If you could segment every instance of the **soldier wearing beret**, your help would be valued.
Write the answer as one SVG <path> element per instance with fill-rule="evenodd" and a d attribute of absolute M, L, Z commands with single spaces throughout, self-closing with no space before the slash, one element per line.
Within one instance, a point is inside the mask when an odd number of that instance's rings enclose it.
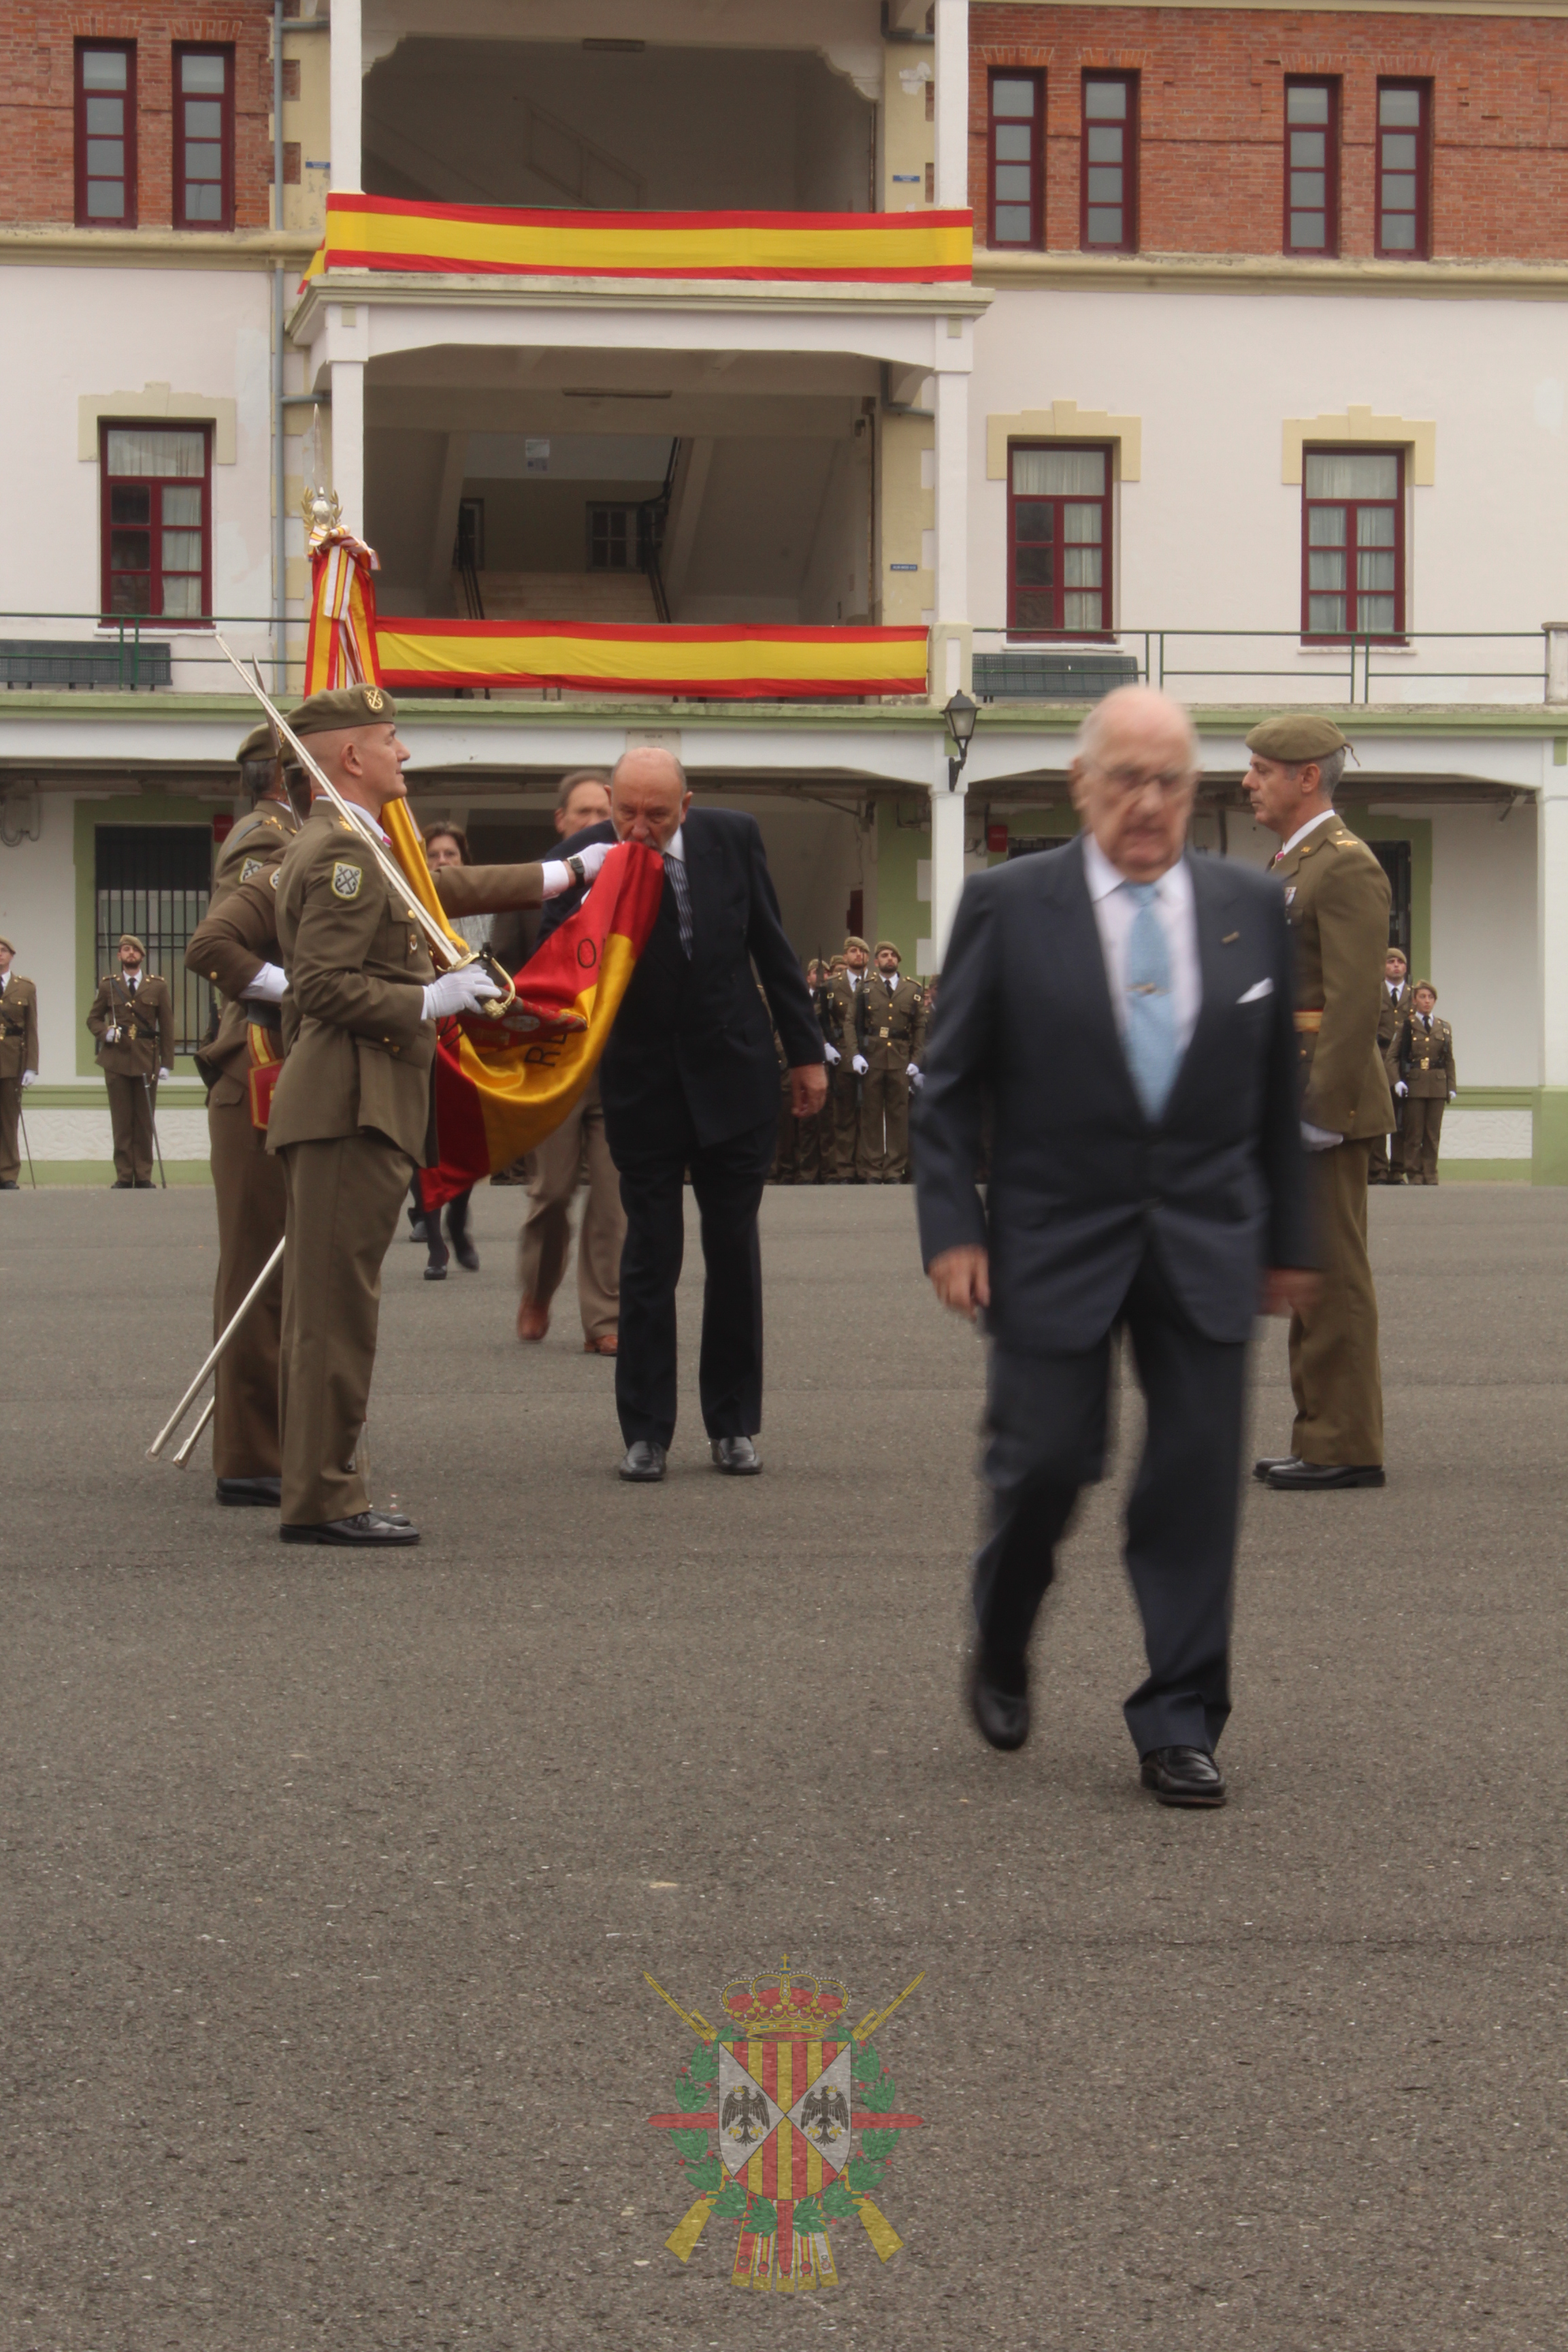
<path fill-rule="evenodd" d="M 376 1345 L 381 1268 L 414 1168 L 435 1158 L 430 1077 L 438 1019 L 476 1010 L 498 990 L 478 965 L 436 973 L 408 891 L 385 872 L 372 845 L 390 850 L 378 817 L 406 789 L 391 697 L 372 685 L 312 695 L 289 721 L 356 816 L 345 816 L 322 793 L 276 873 L 277 934 L 289 982 L 283 1006 L 284 1064 L 272 1097 L 267 1147 L 283 1161 L 287 1205 L 280 1346 L 281 1536 L 288 1541 L 367 1546 L 416 1543 L 418 1533 L 401 1516 L 372 1509 L 360 1455 Z M 447 912 L 460 916 L 533 903 L 591 878 L 603 858 L 591 847 L 572 861 L 520 868 L 445 867 L 439 885 Z M 233 895 L 240 902 L 259 893 L 255 878 Z"/>
<path fill-rule="evenodd" d="M 1378 1047 L 1387 1064 L 1405 1016 L 1412 1008 L 1412 997 L 1406 977 L 1408 961 L 1400 949 L 1392 945 L 1385 955 L 1384 985 L 1380 998 L 1377 1034 Z M 1402 1182 L 1402 1131 L 1394 1134 L 1391 1158 L 1390 1139 L 1384 1136 L 1373 1139 L 1369 1169 L 1370 1184 L 1398 1184 Z"/>
<path fill-rule="evenodd" d="M 884 939 L 876 943 L 874 967 L 865 984 L 864 1054 L 868 1068 L 861 1086 L 860 1163 L 868 1181 L 891 1183 L 904 1181 L 908 1171 L 910 1105 L 912 1087 L 917 1083 L 925 1027 L 924 999 L 917 983 L 900 975 L 901 953 L 895 943 Z"/>
<path fill-rule="evenodd" d="M 214 1296 L 215 1335 L 225 1328 L 284 1236 L 285 1192 L 282 1166 L 265 1148 L 268 1076 L 281 1059 L 281 1004 L 285 982 L 277 932 L 275 875 L 301 823 L 289 797 L 270 727 L 262 723 L 246 737 L 236 754 L 249 807 L 217 849 L 209 912 L 188 943 L 184 966 L 222 992 L 215 1032 L 204 1041 L 197 1066 L 207 1086 L 209 1151 L 218 1223 L 218 1260 Z M 279 1289 L 275 1282 L 265 1290 L 216 1369 L 213 1455 L 217 1500 L 224 1505 L 277 1507 L 280 1490 L 278 1413 Z M 225 931 L 226 908 L 234 893 L 253 883 L 259 922 L 249 925 L 253 941 L 236 957 Z"/>
<path fill-rule="evenodd" d="M 19 1170 L 18 1141 L 21 1091 L 37 1081 L 38 1067 L 38 1042 L 36 986 L 30 980 L 12 970 L 15 948 L 9 940 L 0 936 L 0 1191 L 18 1189 Z"/>
<path fill-rule="evenodd" d="M 1314 1202 L 1323 1278 L 1316 1303 L 1291 1315 L 1289 1352 L 1296 1413 L 1290 1456 L 1258 1461 L 1254 1475 L 1279 1490 L 1384 1486 L 1377 1306 L 1366 1244 L 1368 1165 L 1372 1139 L 1393 1128 L 1391 1095 L 1377 1037 L 1380 991 L 1388 936 L 1389 886 L 1376 857 L 1336 815 L 1331 800 L 1344 764 L 1345 739 L 1331 719 L 1306 714 L 1270 719 L 1246 738 L 1252 758 L 1245 781 L 1257 821 L 1283 838 L 1272 866 L 1284 888 L 1294 935 L 1303 1139 L 1312 1155 Z"/>
<path fill-rule="evenodd" d="M 868 1065 L 865 1052 L 866 991 L 869 950 L 863 938 L 847 936 L 839 968 L 832 972 L 825 993 L 823 1024 L 829 1092 L 825 1118 L 826 1150 L 826 1181 L 835 1183 L 864 1180 L 865 1171 L 860 1151 L 860 1086 Z"/>
<path fill-rule="evenodd" d="M 119 942 L 119 971 L 102 976 L 86 1022 L 94 1037 L 108 1094 L 116 1173 L 111 1189 L 152 1189 L 156 1088 L 159 1080 L 171 1076 L 174 1052 L 173 1001 L 166 981 L 145 971 L 146 949 L 138 935 L 124 933 Z"/>
<path fill-rule="evenodd" d="M 1436 1015 L 1437 992 L 1429 981 L 1415 983 L 1412 1006 L 1389 1053 L 1389 1067 L 1395 1075 L 1394 1093 L 1404 1104 L 1403 1160 L 1406 1184 L 1436 1186 L 1438 1150 L 1444 1109 L 1457 1096 L 1457 1073 L 1450 1024 Z"/>

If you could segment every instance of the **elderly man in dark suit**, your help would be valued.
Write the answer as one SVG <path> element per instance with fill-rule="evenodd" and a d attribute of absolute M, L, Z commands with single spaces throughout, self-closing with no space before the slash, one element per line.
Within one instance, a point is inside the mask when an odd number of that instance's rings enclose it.
<path fill-rule="evenodd" d="M 612 818 L 565 841 L 563 857 L 598 841 L 636 840 L 662 852 L 666 882 L 656 924 L 627 988 L 600 1066 L 605 1134 L 619 1176 L 628 1226 L 622 1254 L 616 1402 L 626 1449 L 619 1475 L 639 1484 L 662 1480 L 678 1410 L 676 1293 L 684 1251 L 683 1173 L 689 1170 L 700 1218 L 706 1276 L 698 1385 L 714 1465 L 730 1475 L 753 1475 L 762 1468 L 753 1442 L 762 1415 L 762 1285 L 757 1216 L 776 1140 L 779 1076 L 773 1031 L 776 1026 L 790 1070 L 794 1115 L 805 1118 L 821 1110 L 826 1096 L 823 1037 L 799 964 L 784 931 L 757 822 L 745 813 L 694 809 L 683 769 L 670 752 L 650 748 L 627 751 L 612 772 Z M 541 937 L 547 937 L 579 900 L 570 892 L 548 909 Z"/>
<path fill-rule="evenodd" d="M 1282 892 L 1267 876 L 1184 849 L 1199 773 L 1194 736 L 1185 711 L 1161 693 L 1131 687 L 1106 698 L 1086 722 L 1071 776 L 1084 831 L 1066 848 L 1012 862 L 966 883 L 945 961 L 917 1118 L 916 1171 L 922 1256 L 942 1303 L 985 1324 L 991 1337 L 986 1463 L 994 1528 L 973 1562 L 977 1630 L 968 1695 L 981 1731 L 997 1748 L 1017 1748 L 1028 1735 L 1026 1644 L 1080 1488 L 1103 1475 L 1114 1335 L 1125 1330 L 1147 1402 L 1147 1440 L 1129 1506 L 1125 1558 L 1144 1627 L 1149 1674 L 1124 1706 L 1145 1785 L 1165 1804 L 1219 1805 L 1226 1789 L 1213 1755 L 1229 1712 L 1228 1635 L 1239 1496 L 1247 1348 L 1257 1312 L 1283 1313 L 1310 1289 L 1312 1261 L 1296 1089 L 1290 948 Z M 987 1198 L 975 1186 L 985 1108 L 993 1116 Z"/>

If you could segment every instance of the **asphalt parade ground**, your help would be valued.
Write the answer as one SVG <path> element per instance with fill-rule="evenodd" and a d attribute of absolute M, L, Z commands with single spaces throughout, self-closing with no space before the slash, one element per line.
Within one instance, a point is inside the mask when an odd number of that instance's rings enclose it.
<path fill-rule="evenodd" d="M 1170 1813 L 1140 1791 L 1119 1705 L 1142 1669 L 1115 1531 L 1139 1412 L 1126 1396 L 1116 1477 L 1082 1513 L 1037 1644 L 1036 1735 L 1016 1758 L 984 1749 L 959 1704 L 982 1349 L 938 1310 L 919 1274 L 908 1191 L 772 1191 L 763 1213 L 770 1360 L 761 1479 L 725 1480 L 709 1467 L 691 1378 L 664 1487 L 619 1485 L 610 1365 L 585 1356 L 569 1289 L 541 1349 L 512 1337 L 516 1190 L 475 1194 L 481 1274 L 425 1285 L 422 1251 L 397 1243 L 388 1262 L 371 1441 L 374 1486 L 425 1528 L 421 1549 L 371 1557 L 279 1546 L 271 1517 L 214 1506 L 205 1440 L 187 1475 L 143 1452 L 205 1349 L 215 1246 L 210 1194 L 47 1191 L 0 1202 L 4 1836 L 0 2342 L 3 2352 L 387 2352 L 469 2345 L 493 2352 L 679 2352 L 827 2340 L 873 2352 L 1320 2352 L 1558 2351 L 1564 2339 L 1564 1497 L 1568 1192 L 1455 1186 L 1371 1201 L 1384 1322 L 1390 1475 L 1385 1492 L 1247 1499 L 1226 1811 Z M 865 2209 L 831 2227 L 837 2286 L 766 2294 L 731 2284 L 738 2223 L 712 2215 L 683 2265 L 666 2247 L 704 2179 L 702 2131 L 650 2123 L 712 2102 L 685 2068 L 705 2046 L 645 1979 L 711 2024 L 724 1988 L 784 1957 L 846 1987 L 854 2022 L 924 1980 L 874 2033 L 885 2160 L 868 2161 L 886 2260 Z M 1289 1430 L 1281 1328 L 1258 1347 L 1255 1441 L 1283 1452 Z"/>

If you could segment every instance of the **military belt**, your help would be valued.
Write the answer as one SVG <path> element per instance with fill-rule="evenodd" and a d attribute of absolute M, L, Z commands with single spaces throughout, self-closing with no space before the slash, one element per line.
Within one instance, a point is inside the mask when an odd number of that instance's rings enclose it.
<path fill-rule="evenodd" d="M 1293 1017 L 1297 1031 L 1313 1034 L 1321 1029 L 1324 1015 L 1323 1009 L 1296 1011 Z"/>

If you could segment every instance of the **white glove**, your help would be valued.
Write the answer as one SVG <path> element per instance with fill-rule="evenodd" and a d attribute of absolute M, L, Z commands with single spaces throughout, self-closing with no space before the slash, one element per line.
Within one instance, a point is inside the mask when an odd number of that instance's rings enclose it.
<path fill-rule="evenodd" d="M 280 1002 L 287 989 L 287 976 L 282 967 L 264 961 L 253 979 L 240 992 L 242 1000 L 269 1003 Z"/>
<path fill-rule="evenodd" d="M 911 1061 L 908 1064 L 906 1075 L 910 1081 L 918 1082 L 921 1076 L 919 1066 Z"/>
<path fill-rule="evenodd" d="M 107 1025 L 102 1034 L 102 1041 L 107 1044 L 113 1045 L 118 1043 L 121 1035 L 121 1031 L 118 1025 L 113 1024 Z"/>
<path fill-rule="evenodd" d="M 563 860 L 549 860 L 543 866 L 543 898 L 548 900 L 576 886 L 576 877 Z M 586 884 L 592 884 L 610 850 L 616 844 L 600 842 L 589 845 L 574 855 L 582 860 Z"/>
<path fill-rule="evenodd" d="M 157 1076 L 160 1081 L 172 1080 L 173 1075 L 172 1069 L 161 1066 L 157 1072 Z"/>
<path fill-rule="evenodd" d="M 1394 1087 L 1394 1091 L 1396 1097 L 1403 1098 L 1408 1096 L 1408 1087 L 1406 1082 L 1397 1081 Z"/>
<path fill-rule="evenodd" d="M 486 971 L 475 964 L 445 973 L 423 988 L 425 1019 L 437 1019 L 462 1013 L 475 1013 L 486 1000 L 498 997 L 501 992 Z"/>
<path fill-rule="evenodd" d="M 1450 1103 L 1454 1102 L 1457 1098 L 1457 1092 L 1450 1089 L 1447 1098 Z"/>
<path fill-rule="evenodd" d="M 918 1090 L 923 1087 L 924 1080 L 923 1073 L 918 1066 L 910 1065 L 909 1075 L 913 1087 Z"/>
<path fill-rule="evenodd" d="M 25 1070 L 21 1075 L 20 1083 L 23 1087 L 28 1087 L 37 1082 L 37 1073 L 30 1070 Z"/>
<path fill-rule="evenodd" d="M 841 1055 L 838 1048 L 829 1042 L 825 1041 L 824 1051 L 827 1064 L 831 1066 L 837 1066 L 841 1060 Z"/>
<path fill-rule="evenodd" d="M 1302 1119 L 1300 1126 L 1302 1141 L 1309 1151 L 1319 1151 L 1338 1147 L 1345 1139 L 1341 1133 L 1324 1129 Z"/>
<path fill-rule="evenodd" d="M 868 1073 L 868 1064 L 864 1055 L 858 1053 L 852 1058 L 851 1066 L 853 1073 L 859 1077 Z"/>

